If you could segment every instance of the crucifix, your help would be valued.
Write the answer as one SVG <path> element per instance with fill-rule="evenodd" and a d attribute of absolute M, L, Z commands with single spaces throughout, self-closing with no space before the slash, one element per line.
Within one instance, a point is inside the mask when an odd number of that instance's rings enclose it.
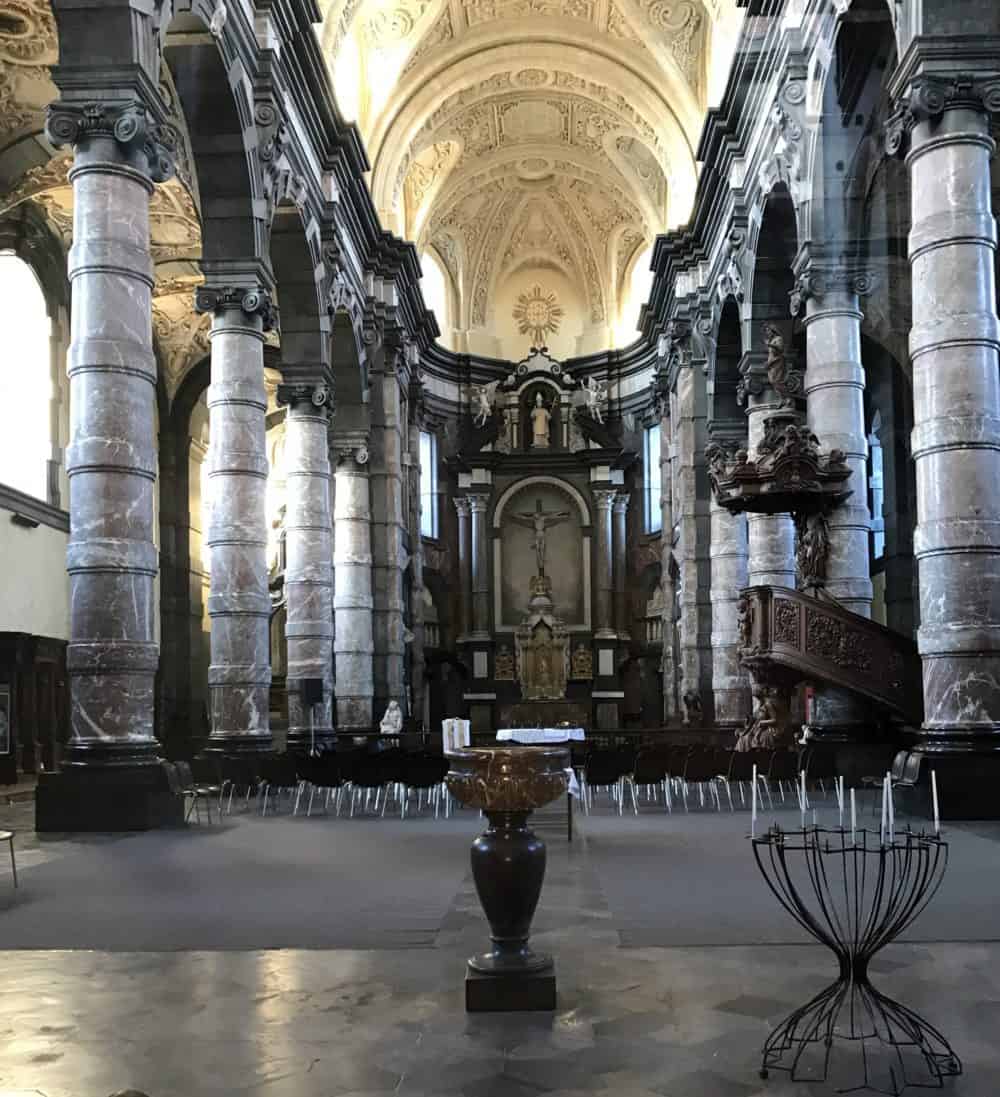
<path fill-rule="evenodd" d="M 541 499 L 536 499 L 536 509 L 532 512 L 523 512 L 512 515 L 513 521 L 532 529 L 534 533 L 533 544 L 536 553 L 537 573 L 540 577 L 545 575 L 546 530 L 570 517 L 570 511 L 543 511 Z"/>

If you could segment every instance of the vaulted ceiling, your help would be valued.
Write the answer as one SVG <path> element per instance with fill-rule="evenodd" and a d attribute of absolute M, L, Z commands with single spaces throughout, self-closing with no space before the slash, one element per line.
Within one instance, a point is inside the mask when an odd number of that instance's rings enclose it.
<path fill-rule="evenodd" d="M 371 189 L 385 226 L 415 241 L 421 254 L 443 267 L 449 299 L 446 340 L 457 349 L 508 355 L 529 347 L 513 321 L 519 303 L 555 298 L 566 319 L 550 338 L 569 354 L 604 349 L 634 327 L 638 309 L 629 292 L 635 265 L 648 266 L 648 249 L 656 234 L 687 219 L 696 183 L 695 147 L 710 91 L 712 55 L 731 40 L 734 5 L 726 0 L 330 0 L 320 34 L 341 109 L 359 123 L 372 162 Z"/>

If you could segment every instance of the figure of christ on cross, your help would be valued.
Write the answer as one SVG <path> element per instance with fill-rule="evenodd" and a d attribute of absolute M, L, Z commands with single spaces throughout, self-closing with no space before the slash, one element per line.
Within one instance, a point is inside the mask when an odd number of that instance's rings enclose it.
<path fill-rule="evenodd" d="M 534 533 L 533 544 L 536 553 L 537 573 L 539 577 L 545 576 L 546 533 L 547 529 L 571 517 L 569 511 L 549 512 L 543 510 L 541 500 L 536 499 L 536 507 L 534 512 L 523 512 L 512 515 L 512 519 L 518 523 L 532 529 Z"/>

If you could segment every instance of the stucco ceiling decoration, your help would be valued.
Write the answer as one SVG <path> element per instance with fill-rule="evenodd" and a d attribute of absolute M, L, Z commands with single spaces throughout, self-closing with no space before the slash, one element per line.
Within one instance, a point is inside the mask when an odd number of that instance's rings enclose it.
<path fill-rule="evenodd" d="M 686 219 L 697 176 L 693 153 L 704 114 L 707 47 L 719 0 L 487 0 L 329 0 L 320 37 L 336 85 L 339 72 L 346 95 L 354 85 L 367 89 L 355 112 L 372 162 L 371 191 L 386 226 L 435 253 L 455 293 L 451 328 L 468 332 L 500 319 L 490 309 L 499 287 L 507 280 L 549 270 L 567 279 L 585 310 L 584 326 L 606 344 L 636 259 L 661 231 Z M 360 68 L 352 85 L 344 75 L 351 64 Z"/>

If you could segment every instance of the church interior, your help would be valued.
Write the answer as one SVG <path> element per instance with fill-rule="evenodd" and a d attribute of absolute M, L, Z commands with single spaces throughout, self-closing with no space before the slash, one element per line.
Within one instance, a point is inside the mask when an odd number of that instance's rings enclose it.
<path fill-rule="evenodd" d="M 834 1092 L 859 1047 L 863 1087 L 939 1085 L 962 1097 L 1000 1090 L 995 1030 L 1000 993 L 1000 260 L 1000 8 L 978 0 L 0 0 L 0 1031 L 0 1097 L 287 1095 L 790 1097 Z M 837 953 L 844 983 L 782 1020 L 834 971 L 825 948 Z M 829 897 L 830 848 L 844 891 Z"/>

